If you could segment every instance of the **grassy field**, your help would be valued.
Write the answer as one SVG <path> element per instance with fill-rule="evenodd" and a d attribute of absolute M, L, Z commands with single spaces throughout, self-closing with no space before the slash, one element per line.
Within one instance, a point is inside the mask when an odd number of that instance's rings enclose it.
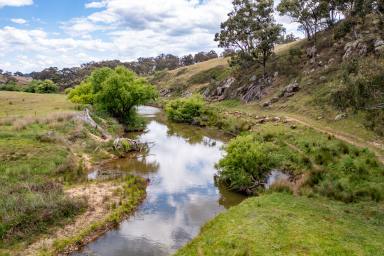
<path fill-rule="evenodd" d="M 72 222 L 75 218 L 95 206 L 89 205 L 88 198 L 81 196 L 69 196 L 66 192 L 68 188 L 75 186 L 87 187 L 87 170 L 93 163 L 113 157 L 111 142 L 105 142 L 98 137 L 98 132 L 77 119 L 79 107 L 67 101 L 66 95 L 44 94 L 32 94 L 16 92 L 0 92 L 0 181 L 2 185 L 0 189 L 0 255 L 15 255 L 27 248 L 29 244 L 36 242 L 42 234 L 49 234 L 55 227 L 65 225 Z M 128 192 L 124 194 L 127 200 L 110 219 L 115 221 L 133 209 L 143 196 L 144 190 L 140 185 L 140 193 L 127 187 Z M 117 122 L 111 119 L 106 120 L 99 118 L 98 121 L 113 134 L 122 130 Z M 108 219 L 101 224 L 109 223 Z"/>
<path fill-rule="evenodd" d="M 31 116 L 44 116 L 57 112 L 64 112 L 75 111 L 76 106 L 68 101 L 64 95 L 56 94 L 35 94 L 19 92 L 10 92 L 2 91 L 0 94 L 0 118 L 8 117 L 11 118 Z"/>
<path fill-rule="evenodd" d="M 366 205 L 347 205 L 324 199 L 317 199 L 302 197 L 296 197 L 286 194 L 276 193 L 246 200 L 241 205 L 232 208 L 227 212 L 221 214 L 202 228 L 200 235 L 175 255 L 182 256 L 203 255 L 207 256 L 220 255 L 250 255 L 254 256 L 271 255 L 333 255 L 338 256 L 367 255 L 376 256 L 383 255 L 384 249 L 384 224 L 383 205 L 379 208 L 376 204 Z"/>

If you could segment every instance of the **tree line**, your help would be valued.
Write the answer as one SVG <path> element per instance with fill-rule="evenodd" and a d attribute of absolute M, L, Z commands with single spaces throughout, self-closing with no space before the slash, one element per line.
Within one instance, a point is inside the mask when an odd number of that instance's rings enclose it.
<path fill-rule="evenodd" d="M 90 75 L 92 71 L 98 68 L 105 67 L 114 68 L 118 66 L 123 66 L 133 71 L 137 74 L 143 76 L 152 74 L 158 71 L 167 70 L 173 70 L 178 68 L 195 64 L 219 57 L 219 54 L 213 50 L 206 52 L 202 51 L 195 54 L 189 54 L 181 57 L 171 54 L 161 54 L 156 57 L 139 58 L 135 61 L 129 62 L 122 62 L 119 60 L 114 60 L 95 62 L 91 62 L 83 64 L 79 67 L 66 68 L 60 69 L 56 67 L 50 67 L 38 72 L 33 72 L 28 74 L 24 74 L 18 71 L 12 74 L 11 72 L 6 72 L 0 69 L 0 74 L 12 80 L 12 76 L 27 77 L 31 77 L 36 80 L 50 80 L 57 84 L 62 90 L 80 84 L 86 77 Z M 221 56 L 226 57 L 233 54 L 232 50 L 224 50 Z"/>

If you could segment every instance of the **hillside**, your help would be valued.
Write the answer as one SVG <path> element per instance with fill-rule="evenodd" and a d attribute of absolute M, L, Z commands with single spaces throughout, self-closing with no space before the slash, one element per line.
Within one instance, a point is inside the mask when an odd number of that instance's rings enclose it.
<path fill-rule="evenodd" d="M 32 78 L 30 77 L 15 76 L 11 75 L 6 75 L 0 74 L 0 85 L 2 84 L 6 84 L 12 82 L 13 82 L 18 85 L 22 87 L 27 86 L 32 80 Z"/>
<path fill-rule="evenodd" d="M 268 65 L 269 75 L 267 79 L 263 79 L 260 67 L 255 66 L 246 70 L 241 70 L 229 67 L 227 59 L 217 59 L 172 71 L 157 72 L 150 80 L 159 87 L 160 93 L 167 98 L 171 97 L 186 96 L 196 93 L 202 94 L 212 105 L 222 108 L 229 114 L 239 115 L 270 116 L 280 116 L 314 128 L 322 132 L 330 133 L 341 139 L 359 146 L 372 148 L 383 160 L 384 150 L 384 122 L 382 105 L 384 101 L 383 72 L 383 52 L 384 46 L 383 33 L 377 25 L 377 18 L 373 15 L 363 24 L 358 24 L 353 32 L 348 26 L 348 21 L 342 21 L 334 27 L 320 33 L 315 46 L 313 42 L 304 39 L 289 44 L 277 46 L 275 50 L 275 54 Z"/>

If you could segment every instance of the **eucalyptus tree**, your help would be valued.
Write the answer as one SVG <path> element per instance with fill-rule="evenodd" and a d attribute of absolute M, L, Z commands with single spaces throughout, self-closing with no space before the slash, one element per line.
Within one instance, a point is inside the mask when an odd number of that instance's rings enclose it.
<path fill-rule="evenodd" d="M 316 34 L 321 28 L 324 23 L 325 13 L 327 10 L 327 6 L 323 4 L 331 1 L 307 0 L 282 0 L 278 6 L 277 9 L 281 15 L 287 15 L 291 17 L 293 21 L 298 23 L 302 26 L 300 28 L 304 31 L 306 35 L 309 40 L 314 39 L 316 42 Z"/>
<path fill-rule="evenodd" d="M 221 24 L 221 32 L 216 34 L 215 39 L 219 44 L 219 47 L 237 50 L 238 54 L 234 57 L 233 62 L 245 66 L 249 66 L 256 62 L 262 65 L 264 70 L 264 76 L 266 73 L 266 64 L 273 52 L 274 46 L 283 30 L 282 25 L 276 23 L 273 16 L 274 12 L 273 0 L 261 0 L 257 1 L 253 0 L 233 0 L 233 9 L 228 15 L 228 19 Z"/>

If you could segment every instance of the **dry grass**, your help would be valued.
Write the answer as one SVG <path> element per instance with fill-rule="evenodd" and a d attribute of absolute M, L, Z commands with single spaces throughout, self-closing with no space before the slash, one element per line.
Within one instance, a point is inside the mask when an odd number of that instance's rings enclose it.
<path fill-rule="evenodd" d="M 57 112 L 65 112 L 74 111 L 77 106 L 68 101 L 65 95 L 61 94 L 35 94 L 19 92 L 12 92 L 0 91 L 0 120 L 19 117 L 32 116 L 38 117 L 45 116 L 52 113 Z"/>
<path fill-rule="evenodd" d="M 156 84 L 161 88 L 166 88 L 170 86 L 170 85 L 174 85 L 182 83 L 190 80 L 190 78 L 197 74 L 210 69 L 220 66 L 229 66 L 228 62 L 229 58 L 216 58 L 218 59 L 213 59 L 185 67 L 183 67 L 170 71 L 166 71 L 166 76 L 159 80 Z M 197 88 L 201 88 L 198 85 Z"/>
<path fill-rule="evenodd" d="M 13 126 L 13 129 L 19 131 L 26 128 L 28 126 L 34 124 L 51 124 L 56 122 L 61 123 L 72 119 L 77 113 L 75 110 L 76 106 L 68 101 L 67 100 L 65 95 L 59 94 L 34 94 L 19 92 L 8 92 L 2 91 L 0 94 L 0 126 Z"/>
<path fill-rule="evenodd" d="M 15 119 L 12 123 L 13 128 L 17 131 L 23 130 L 24 129 L 28 126 L 34 124 L 50 124 L 59 122 L 59 123 L 73 119 L 77 114 L 76 112 L 56 112 L 43 117 L 28 116 L 21 118 Z"/>
<path fill-rule="evenodd" d="M 279 45 L 276 46 L 274 52 L 277 54 L 281 54 L 289 50 L 290 48 L 298 46 L 305 42 L 306 39 L 300 39 L 302 40 L 295 41 L 290 43 Z"/>

